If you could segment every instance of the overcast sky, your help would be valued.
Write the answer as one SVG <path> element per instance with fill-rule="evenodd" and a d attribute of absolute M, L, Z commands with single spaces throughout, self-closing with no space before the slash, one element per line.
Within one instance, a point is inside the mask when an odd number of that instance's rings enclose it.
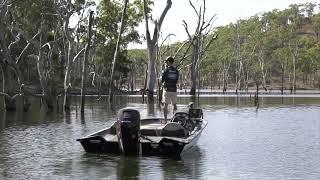
<path fill-rule="evenodd" d="M 303 4 L 308 2 L 319 3 L 319 1 L 311 0 L 206 0 L 207 16 L 208 19 L 212 17 L 215 14 L 217 14 L 214 24 L 216 26 L 226 25 L 232 22 L 236 22 L 239 18 L 244 19 L 259 13 L 264 12 L 270 11 L 274 9 L 282 10 L 289 7 L 290 4 Z M 168 12 L 161 29 L 164 37 L 165 37 L 169 34 L 175 34 L 175 36 L 169 36 L 171 37 L 167 42 L 169 44 L 179 40 L 185 40 L 187 37 L 183 26 L 182 25 L 182 20 L 185 20 L 192 29 L 192 25 L 196 25 L 196 19 L 195 14 L 189 3 L 189 0 L 172 0 L 173 3 L 171 8 Z M 166 0 L 156 0 L 153 9 L 153 17 L 158 19 L 166 4 Z M 134 48 L 144 48 L 146 47 L 145 43 L 142 45 L 135 44 L 130 46 Z M 145 34 L 144 23 L 139 29 L 140 33 Z M 196 2 L 198 1 L 199 5 L 203 2 L 203 0 L 194 0 L 191 2 Z"/>

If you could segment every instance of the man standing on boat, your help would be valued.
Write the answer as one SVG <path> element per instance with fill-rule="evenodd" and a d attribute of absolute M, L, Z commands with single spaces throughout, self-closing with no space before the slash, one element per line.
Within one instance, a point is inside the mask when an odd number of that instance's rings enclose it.
<path fill-rule="evenodd" d="M 177 84 L 179 77 L 179 73 L 177 69 L 173 66 L 174 60 L 174 58 L 170 56 L 168 57 L 167 57 L 165 61 L 166 65 L 166 69 L 162 72 L 161 82 L 163 85 L 163 94 L 162 101 L 164 104 L 163 110 L 164 114 L 164 118 L 166 122 L 167 119 L 168 109 L 168 105 L 170 102 L 173 106 L 173 111 L 175 112 L 177 109 L 177 104 L 176 106 L 177 100 Z"/>

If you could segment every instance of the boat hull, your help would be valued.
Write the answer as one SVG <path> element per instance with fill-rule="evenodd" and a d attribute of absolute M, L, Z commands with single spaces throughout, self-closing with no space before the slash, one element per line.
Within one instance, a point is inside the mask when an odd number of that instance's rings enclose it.
<path fill-rule="evenodd" d="M 184 138 L 180 137 L 171 137 L 155 135 L 149 136 L 143 133 L 146 132 L 151 133 L 148 131 L 141 131 L 140 140 L 140 150 L 139 154 L 144 155 L 151 155 L 174 156 L 178 156 L 182 154 L 190 149 L 195 146 L 199 139 L 203 130 L 207 126 L 207 121 L 203 120 L 198 126 L 198 129 L 188 136 Z M 116 133 L 114 129 L 115 125 L 79 139 L 77 139 L 82 145 L 85 151 L 89 153 L 111 153 L 120 154 L 121 152 Z M 152 121 L 157 121 L 153 119 Z"/>
<path fill-rule="evenodd" d="M 120 151 L 118 142 L 109 142 L 105 140 L 101 137 L 98 136 L 93 138 L 83 139 L 79 140 L 81 144 L 86 152 L 95 153 L 120 153 Z"/>
<path fill-rule="evenodd" d="M 166 155 L 170 156 L 173 155 L 175 156 L 180 154 L 185 151 L 191 147 L 191 142 L 190 144 L 186 144 L 181 142 L 165 138 L 163 138 L 163 140 L 159 143 L 140 143 L 141 149 L 141 154 L 144 155 Z M 95 137 L 97 138 L 83 139 L 79 140 L 85 151 L 89 153 L 106 153 L 104 154 L 113 153 L 118 154 L 121 152 L 119 147 L 119 143 L 117 142 L 110 142 L 106 141 L 101 137 Z M 192 146 L 196 143 L 192 143 L 193 144 Z M 189 147 L 187 148 L 184 147 Z"/>

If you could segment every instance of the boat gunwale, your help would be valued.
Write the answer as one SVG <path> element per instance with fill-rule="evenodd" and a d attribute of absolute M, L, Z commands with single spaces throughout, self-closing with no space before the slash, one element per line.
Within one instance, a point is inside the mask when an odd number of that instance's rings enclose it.
<path fill-rule="evenodd" d="M 181 142 L 185 144 L 187 144 L 191 142 L 194 138 L 200 134 L 207 125 L 208 121 L 204 119 L 202 119 L 200 128 L 188 136 L 184 138 L 179 137 L 165 136 L 157 136 L 139 135 L 141 136 L 154 139 L 160 139 L 159 142 L 164 138 L 172 140 Z M 75 140 L 79 141 L 84 140 L 92 137 L 99 136 L 100 136 L 105 139 L 103 135 L 101 134 L 107 134 L 107 131 L 110 131 L 111 128 L 116 125 L 116 121 L 110 126 L 105 128 L 98 131 L 82 137 L 78 139 Z M 141 119 L 141 121 L 145 121 L 161 119 L 159 118 L 148 118 L 146 119 Z M 117 134 L 112 134 L 115 135 Z"/>

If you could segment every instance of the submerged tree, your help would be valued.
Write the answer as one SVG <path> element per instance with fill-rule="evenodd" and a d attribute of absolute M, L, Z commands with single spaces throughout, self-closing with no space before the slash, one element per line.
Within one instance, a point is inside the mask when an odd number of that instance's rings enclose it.
<path fill-rule="evenodd" d="M 94 20 L 93 11 L 91 11 L 89 17 L 89 21 L 87 33 L 87 45 L 86 43 L 84 58 L 82 64 L 82 74 L 81 91 L 81 111 L 83 114 L 84 110 L 85 100 L 87 81 L 87 63 L 89 56 L 90 49 L 92 36 L 92 25 Z"/>
<path fill-rule="evenodd" d="M 0 0 L 0 46 L 2 50 L 3 56 L 2 60 L 0 64 L 2 70 L 3 82 L 3 90 L 0 94 L 4 96 L 5 100 L 5 104 L 6 110 L 11 111 L 15 111 L 16 109 L 16 97 L 20 94 L 16 94 L 15 89 L 19 86 L 20 82 L 18 71 L 18 69 L 12 58 L 12 51 L 11 47 L 12 47 L 20 41 L 20 35 L 16 35 L 14 41 L 13 41 L 9 44 L 5 36 L 5 32 L 8 31 L 3 27 L 7 27 L 5 20 L 5 19 L 8 15 L 9 9 L 11 5 L 11 1 L 2 0 L 1 2 Z"/>
<path fill-rule="evenodd" d="M 101 1 L 98 7 L 97 20 L 97 25 L 95 37 L 95 62 L 92 69 L 94 70 L 90 72 L 93 75 L 92 84 L 96 84 L 98 82 L 99 91 L 104 89 L 108 94 L 112 87 L 112 94 L 120 93 L 118 92 L 126 82 L 131 68 L 131 59 L 127 55 L 127 47 L 130 42 L 139 42 L 139 35 L 136 28 L 143 19 L 143 15 L 140 1 L 136 0 L 134 1 L 128 1 L 125 14 L 123 21 L 123 26 L 121 32 L 121 38 L 117 45 L 122 16 L 124 8 L 123 3 L 116 1 Z M 113 71 L 112 80 L 111 79 L 112 69 Z M 116 60 L 113 64 L 114 56 Z"/>
<path fill-rule="evenodd" d="M 210 45 L 216 37 L 216 35 L 211 34 L 214 29 L 213 25 L 212 24 L 215 19 L 214 20 L 215 16 L 214 14 L 207 22 L 205 15 L 206 15 L 206 2 L 207 1 L 203 0 L 203 6 L 200 6 L 198 10 L 194 5 L 191 0 L 189 0 L 189 2 L 195 13 L 197 17 L 197 23 L 195 31 L 193 35 L 190 32 L 190 30 L 186 21 L 183 21 L 185 30 L 189 38 L 189 40 L 192 45 L 192 53 L 190 70 L 191 74 L 191 84 L 190 95 L 195 95 L 196 93 L 197 82 L 198 82 L 200 74 L 200 65 L 203 60 L 205 57 L 205 53 L 208 49 Z"/>
<path fill-rule="evenodd" d="M 148 4 L 148 0 L 143 0 L 144 14 L 145 23 L 146 37 L 148 53 L 148 60 L 149 58 L 148 65 L 148 75 L 147 79 L 148 99 L 152 102 L 153 102 L 153 98 L 155 85 L 156 81 L 156 63 L 158 47 L 158 43 L 159 33 L 160 33 L 162 24 L 167 13 L 170 8 L 171 8 L 172 2 L 171 0 L 167 0 L 167 3 L 164 9 L 161 14 L 161 15 L 159 19 L 154 21 L 154 29 L 152 37 L 151 36 L 149 28 L 149 22 L 150 18 Z"/>
<path fill-rule="evenodd" d="M 2 77 L 3 83 L 3 90 L 0 94 L 5 96 L 5 104 L 6 110 L 11 111 L 16 111 L 16 98 L 23 94 L 22 90 L 24 90 L 24 86 L 21 73 L 19 69 L 18 62 L 20 61 L 13 61 L 17 58 L 17 54 L 21 52 L 20 46 L 23 42 L 24 32 L 16 25 L 20 24 L 19 20 L 16 16 L 15 10 L 16 6 L 14 6 L 12 1 L 2 1 L 0 7 L 0 46 L 3 57 L 3 61 L 0 64 L 2 71 L 3 79 Z M 20 89 L 20 93 L 17 93 L 17 89 Z"/>
<path fill-rule="evenodd" d="M 110 78 L 109 93 L 109 102 L 112 102 L 113 98 L 113 92 L 114 82 L 113 84 L 114 76 L 115 66 L 117 58 L 118 52 L 119 46 L 120 48 L 121 38 L 124 29 L 126 18 L 126 14 L 128 2 L 128 0 L 125 0 L 124 3 L 124 5 L 122 13 L 119 31 L 117 40 L 114 54 L 112 64 L 111 74 Z"/>

